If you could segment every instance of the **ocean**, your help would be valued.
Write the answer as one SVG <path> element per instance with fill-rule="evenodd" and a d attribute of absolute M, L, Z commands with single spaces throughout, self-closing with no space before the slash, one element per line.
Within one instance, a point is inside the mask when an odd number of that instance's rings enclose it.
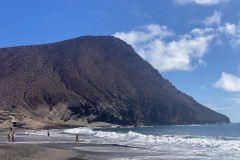
<path fill-rule="evenodd" d="M 126 127 L 106 127 L 108 128 L 100 127 L 94 128 L 88 127 L 84 127 L 68 129 L 54 129 L 50 130 L 50 139 L 46 139 L 47 132 L 46 130 L 34 131 L 29 131 L 31 139 L 25 139 L 21 142 L 17 143 L 39 143 L 44 144 L 48 143 L 65 146 L 63 144 L 68 147 L 80 156 L 83 156 L 87 159 L 114 159 L 118 160 L 123 159 L 134 159 L 138 160 L 142 159 L 153 160 L 158 159 L 175 160 L 179 159 L 184 160 L 235 160 L 240 159 L 240 124 L 234 124 L 200 125 L 188 125 L 166 126 Z M 75 136 L 76 133 L 80 134 L 80 145 L 74 144 Z M 27 132 L 18 135 L 21 136 L 26 136 Z M 86 152 L 86 156 L 82 154 Z"/>

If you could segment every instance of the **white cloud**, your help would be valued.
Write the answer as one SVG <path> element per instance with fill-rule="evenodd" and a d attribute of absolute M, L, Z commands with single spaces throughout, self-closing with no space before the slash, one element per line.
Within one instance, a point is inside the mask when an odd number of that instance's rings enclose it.
<path fill-rule="evenodd" d="M 213 40 L 215 45 L 222 45 L 228 42 L 234 48 L 240 47 L 240 24 L 236 24 L 226 23 L 220 26 L 222 13 L 215 11 L 213 16 L 211 16 L 205 19 L 205 24 L 211 26 L 209 25 L 217 24 L 218 26 L 207 27 L 203 28 L 196 28 L 191 31 L 187 34 L 183 35 L 176 35 L 173 31 L 168 29 L 166 26 L 162 26 L 155 24 L 147 25 L 136 28 L 129 32 L 118 32 L 113 35 L 125 41 L 133 47 L 138 54 L 160 72 L 177 71 L 190 71 L 194 69 L 199 66 L 207 67 L 207 62 L 204 61 L 204 57 L 207 52 L 210 45 Z M 229 77 L 227 73 L 224 73 L 221 79 L 222 80 L 215 84 L 219 84 L 215 87 L 223 88 L 228 91 L 227 87 L 220 87 L 220 84 L 223 84 L 223 78 Z"/>
<path fill-rule="evenodd" d="M 215 25 L 220 25 L 221 21 L 221 19 L 222 13 L 217 11 L 214 11 L 214 14 L 212 16 L 208 17 L 204 20 L 202 21 L 205 26 L 211 26 L 217 24 Z"/>
<path fill-rule="evenodd" d="M 234 35 L 236 32 L 236 27 L 237 29 L 236 25 L 228 23 L 226 23 L 225 26 L 225 32 L 230 35 Z"/>
<path fill-rule="evenodd" d="M 114 36 L 119 38 L 125 41 L 133 46 L 137 45 L 137 44 L 152 40 L 153 39 L 161 39 L 174 35 L 174 33 L 173 32 L 168 30 L 166 26 L 161 26 L 154 24 L 150 24 L 152 25 L 147 25 L 140 27 L 139 27 L 132 31 L 127 33 L 123 32 L 118 32 L 114 34 Z"/>
<path fill-rule="evenodd" d="M 194 29 L 190 32 L 190 33 L 194 35 L 199 36 L 200 35 L 201 36 L 213 33 L 214 31 L 214 29 L 212 28 L 206 28 L 202 29 L 196 28 Z"/>
<path fill-rule="evenodd" d="M 181 70 L 188 71 L 193 70 L 196 66 L 201 65 L 205 65 L 207 64 L 203 61 L 203 57 L 206 52 L 208 47 L 214 36 L 213 34 L 204 35 L 202 34 L 188 34 L 181 36 L 176 36 L 173 32 L 168 30 L 166 26 L 161 26 L 153 24 L 138 28 L 137 29 L 127 33 L 123 32 L 117 32 L 114 36 L 119 38 L 123 40 L 132 45 L 135 50 L 141 57 L 149 62 L 155 68 L 159 70 L 159 72 L 164 72 L 176 70 Z M 175 38 L 172 40 L 168 39 Z"/>
<path fill-rule="evenodd" d="M 201 88 L 201 90 L 206 90 L 206 86 L 204 85 L 202 85 Z"/>
<path fill-rule="evenodd" d="M 240 43 L 240 24 L 236 25 L 236 24 L 225 23 L 225 25 L 224 26 L 220 26 L 217 30 L 219 32 L 226 35 L 226 36 L 229 40 L 230 43 L 233 48 L 235 48 L 239 47 Z"/>
<path fill-rule="evenodd" d="M 224 33 L 230 35 L 234 35 L 237 29 L 237 26 L 235 24 L 225 23 L 225 25 L 224 26 L 220 26 L 218 29 L 219 32 Z"/>
<path fill-rule="evenodd" d="M 191 34 L 197 36 L 204 36 L 213 34 L 215 35 L 216 45 L 220 45 L 224 44 L 224 41 L 227 40 L 227 44 L 228 43 L 233 47 L 231 48 L 235 48 L 239 49 L 240 47 L 240 22 L 239 20 L 239 24 L 225 23 L 224 25 L 220 25 L 221 23 L 221 19 L 222 13 L 215 10 L 213 15 L 208 17 L 204 20 L 202 21 L 205 25 L 207 27 L 203 28 L 196 28 L 191 31 Z"/>
<path fill-rule="evenodd" d="M 213 85 L 217 88 L 220 88 L 226 91 L 235 92 L 240 92 L 240 77 L 238 77 L 234 75 L 223 72 L 221 77 L 220 80 L 219 80 Z"/>
<path fill-rule="evenodd" d="M 227 2 L 230 0 L 175 0 L 175 2 L 180 3 L 178 4 L 185 5 L 191 3 L 193 3 L 203 5 L 215 5 L 223 2 Z"/>
<path fill-rule="evenodd" d="M 205 68 L 207 67 L 207 62 L 206 62 L 202 59 L 200 58 L 198 61 L 199 64 Z"/>

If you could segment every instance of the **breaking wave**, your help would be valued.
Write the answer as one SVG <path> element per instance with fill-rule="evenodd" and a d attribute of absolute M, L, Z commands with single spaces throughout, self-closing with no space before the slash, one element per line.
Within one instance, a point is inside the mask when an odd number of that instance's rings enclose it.
<path fill-rule="evenodd" d="M 129 145 L 137 147 L 142 147 L 157 148 L 160 146 L 166 145 L 177 146 L 177 147 L 182 146 L 189 148 L 187 147 L 209 148 L 220 149 L 226 151 L 235 151 L 239 152 L 240 150 L 240 139 L 237 137 L 207 137 L 203 136 L 181 135 L 145 135 L 143 134 L 130 131 L 126 133 L 111 132 L 101 131 L 95 131 L 91 128 L 85 127 L 87 128 L 80 128 L 68 129 L 64 130 L 64 132 L 70 134 L 74 134 L 78 133 L 84 135 L 93 136 L 93 137 L 98 139 L 99 143 L 107 143 L 123 145 Z M 96 139 L 93 140 L 96 141 Z"/>

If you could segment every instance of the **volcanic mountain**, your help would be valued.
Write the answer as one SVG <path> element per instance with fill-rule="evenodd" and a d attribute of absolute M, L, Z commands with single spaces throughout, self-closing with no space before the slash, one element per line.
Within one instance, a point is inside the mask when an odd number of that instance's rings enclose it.
<path fill-rule="evenodd" d="M 49 44 L 2 48 L 0 50 L 0 120 L 3 127 L 12 123 L 26 125 L 30 127 L 41 127 L 49 125 L 85 125 L 94 124 L 98 125 L 105 124 L 132 125 L 157 125 L 223 123 L 228 123 L 229 119 L 225 116 L 209 109 L 198 103 L 191 97 L 178 90 L 167 80 L 162 77 L 159 72 L 137 54 L 130 45 L 119 39 L 111 36 L 86 36 Z"/>

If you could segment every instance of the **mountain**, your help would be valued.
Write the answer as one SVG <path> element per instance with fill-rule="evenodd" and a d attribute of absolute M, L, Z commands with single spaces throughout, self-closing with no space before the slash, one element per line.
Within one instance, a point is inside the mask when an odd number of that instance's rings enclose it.
<path fill-rule="evenodd" d="M 225 116 L 209 109 L 198 103 L 191 97 L 178 90 L 167 80 L 162 77 L 159 72 L 137 54 L 130 45 L 119 39 L 111 36 L 86 36 L 49 44 L 2 48 L 0 50 L 0 121 L 3 127 L 9 126 L 12 122 L 30 127 L 37 127 L 66 125 L 102 125 L 107 124 L 132 125 L 164 125 L 183 124 L 228 123 L 229 119 Z"/>

